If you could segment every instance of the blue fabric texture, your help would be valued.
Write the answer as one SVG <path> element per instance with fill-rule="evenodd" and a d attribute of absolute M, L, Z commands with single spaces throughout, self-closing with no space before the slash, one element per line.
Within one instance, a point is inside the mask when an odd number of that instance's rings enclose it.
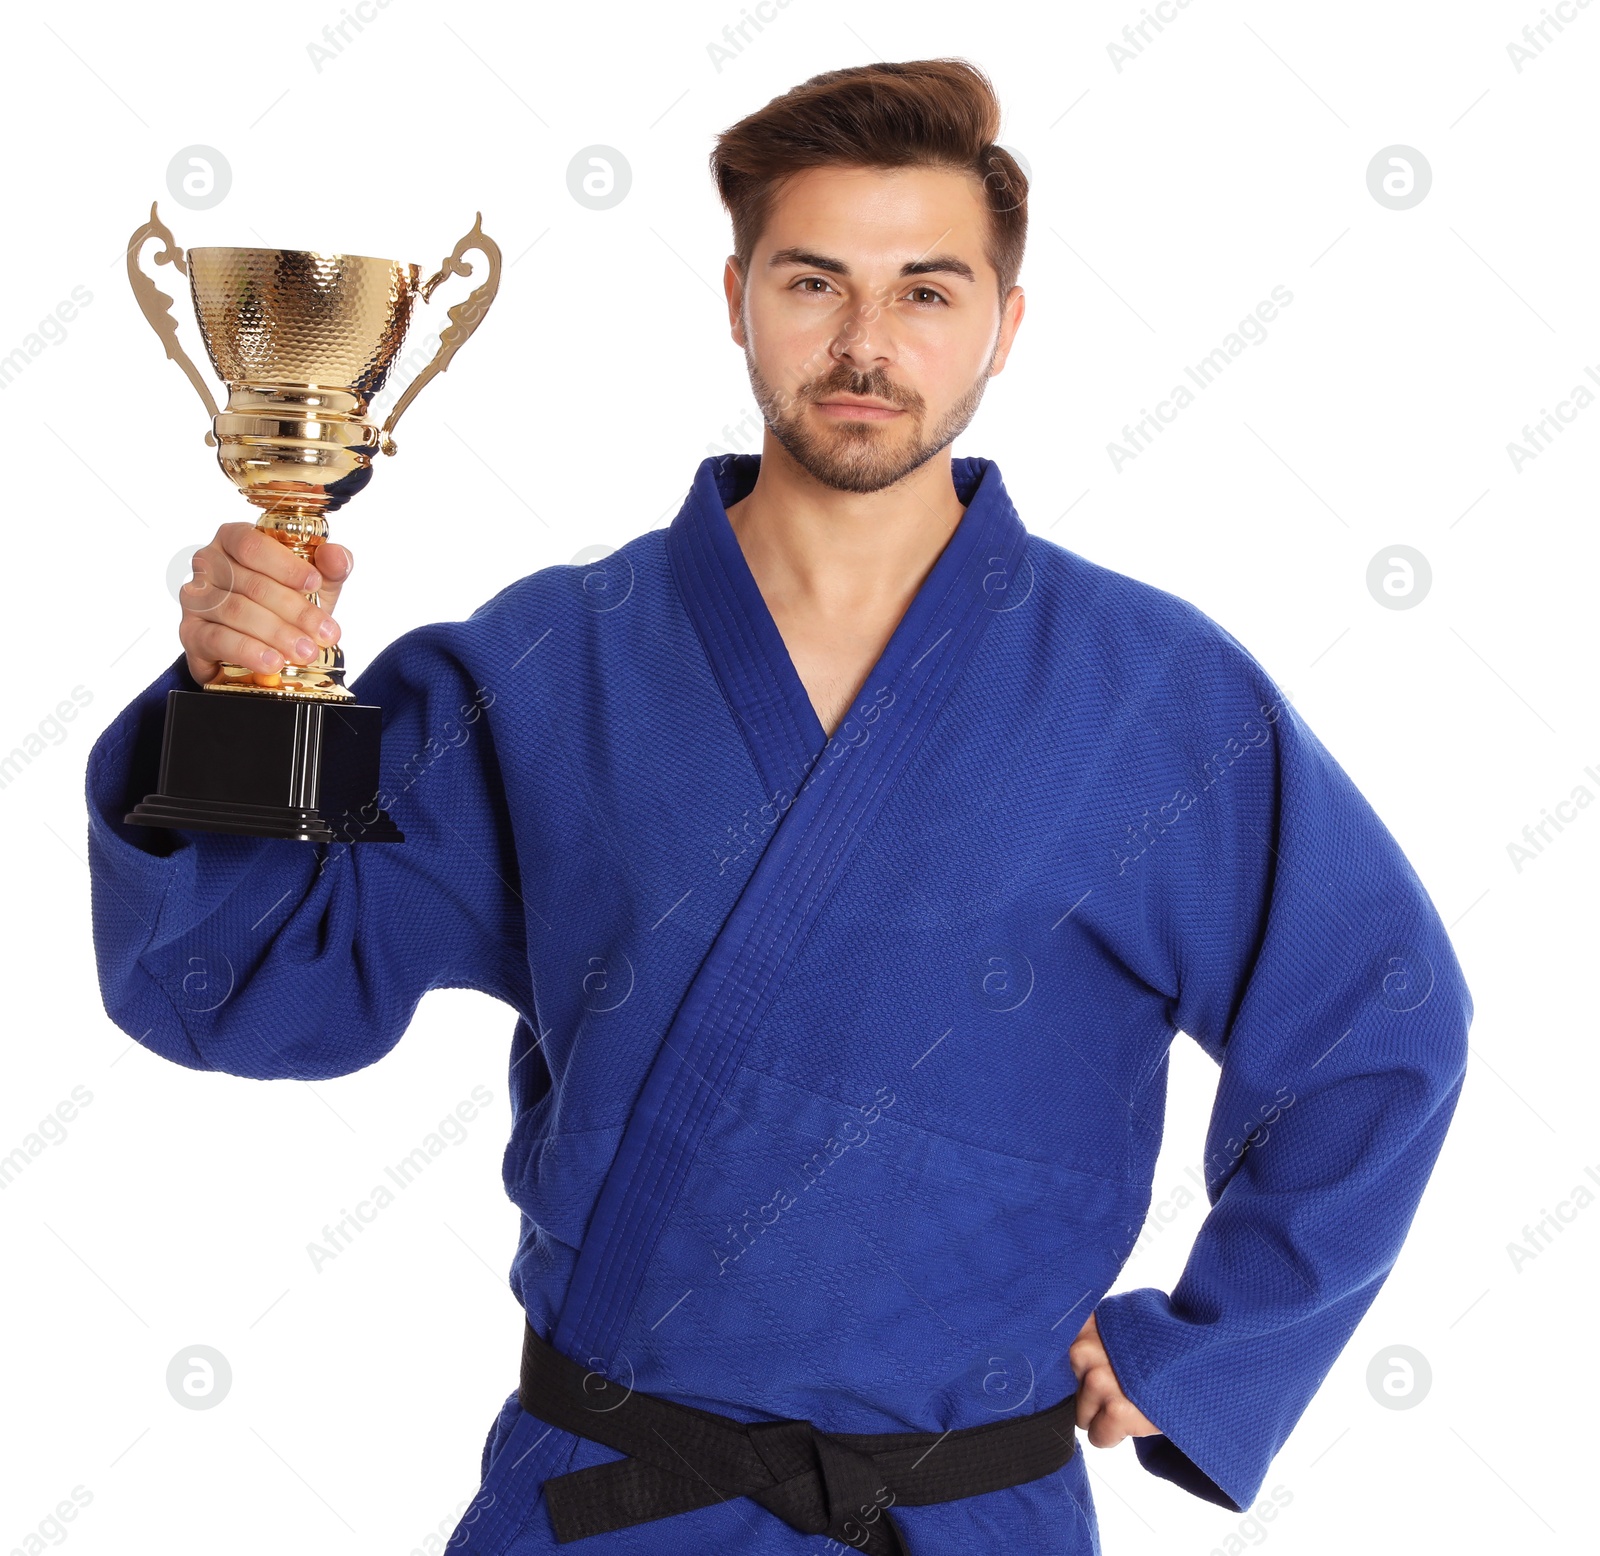
<path fill-rule="evenodd" d="M 676 518 L 591 565 L 548 567 L 509 585 L 467 618 L 406 632 L 350 683 L 384 713 L 382 802 L 407 835 L 404 844 L 319 845 L 127 827 L 120 816 L 153 785 L 166 692 L 191 685 L 180 655 L 103 732 L 86 774 L 93 927 L 103 1001 L 116 1025 L 174 1063 L 260 1079 L 344 1076 L 385 1056 L 430 988 L 476 988 L 514 1010 L 505 1188 L 522 1215 L 509 1286 L 537 1331 L 586 1364 L 649 1392 L 748 1421 L 806 1418 L 833 1432 L 944 1431 L 1047 1408 L 1075 1389 L 1066 1351 L 1092 1310 L 1125 1393 L 1163 1432 L 1134 1444 L 1143 1466 L 1197 1496 L 1242 1510 L 1396 1261 L 1463 1084 L 1472 1000 L 1437 910 L 1390 832 L 1254 656 L 1189 603 L 1024 531 L 992 460 L 952 460 L 963 519 L 832 737 L 814 713 L 725 515 L 756 479 L 757 455 L 705 459 Z M 1162 1129 L 1170 1043 L 1183 1031 L 1220 1067 L 1204 1162 L 1210 1206 L 1175 1289 L 1109 1292 L 1143 1226 Z M 1082 1446 L 1058 1474 L 974 1498 L 892 1511 L 913 1556 L 1000 1549 L 1078 1556 L 1100 1549 Z M 556 1550 L 539 1490 L 545 1478 L 620 1456 L 523 1413 L 512 1393 L 483 1445 L 483 1486 L 451 1546 L 484 1556 Z M 732 1549 L 769 1555 L 827 1549 L 742 1497 L 581 1542 L 597 1556 Z"/>

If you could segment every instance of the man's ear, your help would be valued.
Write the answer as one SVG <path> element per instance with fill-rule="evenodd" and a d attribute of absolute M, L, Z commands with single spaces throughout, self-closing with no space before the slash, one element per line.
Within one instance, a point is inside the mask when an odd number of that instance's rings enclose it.
<path fill-rule="evenodd" d="M 728 255 L 724 272 L 724 288 L 729 311 L 730 332 L 735 343 L 743 348 L 747 344 L 744 333 L 742 316 L 743 310 L 744 280 L 737 256 Z"/>
<path fill-rule="evenodd" d="M 1023 288 L 1014 285 L 1008 294 L 1001 312 L 1001 322 L 996 352 L 989 373 L 990 378 L 1002 371 L 1024 314 L 1025 304 Z"/>

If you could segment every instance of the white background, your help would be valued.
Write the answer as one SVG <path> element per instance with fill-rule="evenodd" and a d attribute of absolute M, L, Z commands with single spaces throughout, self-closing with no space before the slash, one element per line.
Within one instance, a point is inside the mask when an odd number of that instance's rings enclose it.
<path fill-rule="evenodd" d="M 383 1064 L 326 1084 L 261 1083 L 178 1068 L 129 1042 L 99 1006 L 88 917 L 81 778 L 93 737 L 176 654 L 173 559 L 247 511 L 213 466 L 203 409 L 134 306 L 122 250 L 155 199 L 179 243 L 338 248 L 436 266 L 480 211 L 508 261 L 499 301 L 480 332 L 415 403 L 369 493 L 333 521 L 359 562 L 339 611 L 351 672 L 412 625 L 462 616 L 515 577 L 668 522 L 701 458 L 755 411 L 720 291 L 729 232 L 705 168 L 713 134 L 814 72 L 869 60 L 965 55 L 990 73 L 1033 181 L 1024 328 L 957 452 L 996 458 L 1029 529 L 1196 602 L 1261 658 L 1403 844 L 1453 934 L 1476 1004 L 1472 1060 L 1455 1124 L 1395 1272 L 1267 1476 L 1290 1500 L 1271 1524 L 1251 1525 L 1143 1473 L 1129 1447 L 1088 1452 L 1108 1556 L 1430 1548 L 1574 1552 L 1591 1537 L 1597 1206 L 1518 1271 L 1506 1246 L 1599 1166 L 1592 977 L 1600 806 L 1584 809 L 1519 871 L 1507 846 L 1580 785 L 1600 797 L 1594 689 L 1596 407 L 1518 471 L 1506 446 L 1600 365 L 1595 303 L 1595 103 L 1600 7 L 1582 10 L 1519 72 L 1506 51 L 1540 4 L 1288 7 L 1195 0 L 1118 71 L 1107 52 L 1139 3 L 1008 9 L 795 0 L 720 69 L 708 52 L 740 2 L 549 8 L 394 0 L 319 69 L 307 51 L 341 6 L 80 5 L 8 23 L 0 357 L 80 285 L 93 300 L 1 390 L 13 669 L 0 688 L 0 752 L 24 741 L 77 686 L 93 700 L 0 794 L 6 865 L 7 1036 L 0 1155 L 82 1085 L 93 1101 L 0 1192 L 6 1262 L 0 1550 L 39 1533 L 83 1551 L 373 1552 L 422 1550 L 476 1487 L 482 1437 L 515 1379 L 521 1318 L 505 1282 L 517 1221 L 500 1183 L 510 1011 L 479 995 L 436 992 Z M 305 1247 L 481 1083 L 495 1098 L 458 1144 L 319 1275 Z M 1294 301 L 1152 447 L 1117 471 L 1106 447 L 1280 284 Z M 1179 1037 L 1158 1206 L 1198 1163 L 1216 1072 Z M 168 1360 L 197 1343 L 228 1357 L 234 1385 L 219 1409 L 180 1410 L 164 1386 Z M 1383 1409 L 1366 1386 L 1372 1357 L 1403 1343 L 1428 1358 L 1433 1385 L 1414 1409 Z M 1367 164 L 1395 143 L 1421 151 L 1434 178 L 1421 204 L 1392 211 L 1368 193 Z M 196 143 L 223 153 L 233 184 L 213 209 L 187 210 L 167 190 L 173 154 Z M 593 144 L 625 156 L 633 187 L 614 209 L 590 211 L 568 194 L 568 163 Z M 1368 564 L 1397 544 L 1423 553 L 1433 585 L 1412 609 L 1384 609 L 1367 589 Z M 1157 1224 L 1123 1281 L 1171 1287 L 1204 1204 Z M 470 283 L 453 280 L 409 343 L 427 345 Z M 76 1485 L 93 1501 L 57 1531 L 44 1522 Z M 205 360 L 180 294 L 188 350 Z"/>

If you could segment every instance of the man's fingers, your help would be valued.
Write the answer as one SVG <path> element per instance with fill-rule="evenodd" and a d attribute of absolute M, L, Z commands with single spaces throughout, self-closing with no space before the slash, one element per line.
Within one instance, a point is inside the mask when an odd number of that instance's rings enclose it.
<path fill-rule="evenodd" d="M 1104 1402 L 1088 1424 L 1087 1431 L 1091 1444 L 1097 1447 L 1115 1446 L 1126 1438 L 1153 1434 L 1151 1425 L 1137 1408 L 1125 1396 L 1119 1395 Z"/>
<path fill-rule="evenodd" d="M 1128 1434 L 1115 1419 L 1111 1405 L 1100 1410 L 1088 1424 L 1085 1430 L 1091 1445 L 1097 1448 L 1107 1448 L 1117 1446 Z"/>
<path fill-rule="evenodd" d="M 315 553 L 316 563 L 328 585 L 339 585 L 347 580 L 353 567 L 353 555 L 348 548 L 333 542 L 324 542 Z"/>
<path fill-rule="evenodd" d="M 1069 1362 L 1078 1380 L 1076 1418 L 1078 1427 L 1086 1432 L 1092 1445 L 1099 1447 L 1113 1446 L 1128 1436 L 1158 1435 L 1160 1431 L 1125 1395 L 1101 1340 L 1095 1316 L 1092 1312 L 1067 1352 Z"/>
<path fill-rule="evenodd" d="M 180 625 L 179 637 L 186 650 L 191 677 L 202 684 L 215 675 L 218 664 L 223 661 L 254 671 L 275 671 L 282 668 L 284 660 L 266 645 L 238 630 L 213 621 L 190 617 Z"/>
<path fill-rule="evenodd" d="M 1086 1368 L 1077 1392 L 1076 1419 L 1078 1427 L 1087 1434 L 1092 1445 L 1098 1447 L 1114 1446 L 1128 1436 L 1153 1435 L 1159 1431 L 1123 1393 L 1108 1360 Z"/>
<path fill-rule="evenodd" d="M 293 553 L 288 546 L 253 525 L 237 522 L 220 526 L 214 545 L 202 549 L 209 562 L 211 552 L 219 548 L 226 558 L 250 571 L 259 573 L 296 592 L 310 591 L 319 587 L 321 579 L 319 570 Z M 219 574 L 226 572 L 226 566 L 218 569 L 216 580 L 223 587 L 234 587 L 227 578 Z"/>
<path fill-rule="evenodd" d="M 331 609 L 353 567 L 353 555 L 347 548 L 327 543 L 317 549 L 318 566 L 298 556 L 282 541 L 248 523 L 231 522 L 221 525 L 212 541 L 195 552 L 192 564 L 194 577 L 178 591 L 182 613 L 179 635 L 186 652 L 190 674 L 202 685 L 214 678 L 222 661 L 254 671 L 278 671 L 287 663 L 308 665 L 321 649 L 335 644 L 341 635 Z M 317 593 L 315 604 L 306 596 Z"/>
<path fill-rule="evenodd" d="M 1088 1367 L 1080 1379 L 1076 1395 L 1076 1419 L 1079 1427 L 1087 1429 L 1116 1390 L 1115 1380 L 1106 1364 Z"/>
<path fill-rule="evenodd" d="M 197 551 L 192 562 L 194 577 L 180 589 L 179 598 L 186 619 L 193 616 L 234 628 L 264 646 L 273 646 L 284 659 L 306 662 L 319 648 L 336 642 L 341 634 L 324 598 L 314 605 L 301 586 L 322 577 L 279 542 L 247 525 L 223 525 L 215 542 Z M 188 646 L 222 641 L 213 634 L 182 638 Z M 350 559 L 342 551 L 335 559 L 341 573 L 348 575 Z M 249 667 L 257 668 L 260 654 L 252 649 Z M 248 566 L 244 558 L 251 557 L 261 566 Z M 303 640 L 311 640 L 311 650 L 305 650 Z"/>
<path fill-rule="evenodd" d="M 204 686 L 215 679 L 220 669 L 219 661 L 205 659 L 186 649 L 185 665 L 190 676 L 197 686 Z"/>
<path fill-rule="evenodd" d="M 317 568 L 321 577 L 321 583 L 317 592 L 323 610 L 331 614 L 335 607 L 343 585 L 349 579 L 355 558 L 348 548 L 329 542 L 319 547 L 314 554 Z"/>
<path fill-rule="evenodd" d="M 204 611 L 186 611 L 179 632 L 180 640 L 191 655 L 203 661 L 222 660 L 256 671 L 281 669 L 286 659 L 305 665 L 316 655 L 317 643 L 304 629 L 236 591 L 222 596 L 212 607 Z"/>
<path fill-rule="evenodd" d="M 293 629 L 291 636 L 306 634 L 321 644 L 336 641 L 339 633 L 326 605 L 313 605 L 301 591 L 286 586 L 265 574 L 236 565 L 226 569 L 227 585 L 213 579 L 210 572 L 211 560 L 196 556 L 196 586 L 186 585 L 179 595 L 185 610 L 204 615 L 214 615 L 230 601 L 240 599 L 253 602 L 276 616 Z"/>

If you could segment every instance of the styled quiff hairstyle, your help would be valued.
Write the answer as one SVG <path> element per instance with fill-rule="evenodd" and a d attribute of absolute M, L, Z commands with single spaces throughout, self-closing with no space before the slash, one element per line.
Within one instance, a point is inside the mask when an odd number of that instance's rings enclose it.
<path fill-rule="evenodd" d="M 1028 181 L 1015 159 L 995 142 L 1000 128 L 1000 107 L 991 83 L 981 71 L 962 59 L 936 59 L 841 68 L 814 76 L 733 125 L 719 136 L 709 157 L 712 175 L 732 220 L 735 254 L 742 272 L 747 276 L 753 251 L 786 178 L 820 165 L 886 168 L 929 166 L 970 172 L 983 181 L 990 214 L 990 235 L 985 254 L 998 277 L 1002 305 L 1020 270 L 1026 237 Z"/>

